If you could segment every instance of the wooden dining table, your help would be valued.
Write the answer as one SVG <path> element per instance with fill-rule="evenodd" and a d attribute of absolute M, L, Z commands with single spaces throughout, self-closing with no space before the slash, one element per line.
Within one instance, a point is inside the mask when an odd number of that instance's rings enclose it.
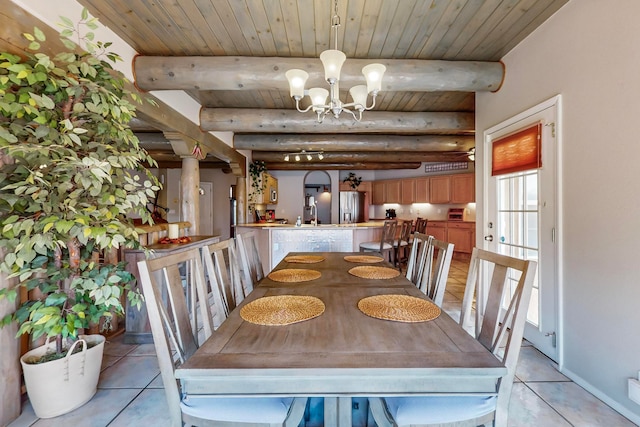
<path fill-rule="evenodd" d="M 362 253 L 325 252 L 308 254 L 296 253 L 289 255 L 321 255 L 325 258 L 322 262 L 311 264 L 280 262 L 274 271 L 291 268 L 316 270 L 321 273 L 319 279 L 303 282 L 278 282 L 265 277 L 259 284 L 188 361 L 174 372 L 186 393 L 226 396 L 321 396 L 325 398 L 325 425 L 351 426 L 351 398 L 358 396 L 399 396 L 462 393 L 495 393 L 497 380 L 508 372 L 503 364 L 443 311 L 434 320 L 412 323 L 384 320 L 368 316 L 359 310 L 358 301 L 366 297 L 385 294 L 406 295 L 429 299 L 402 275 L 389 279 L 364 279 L 350 274 L 348 269 L 360 265 L 392 266 L 388 263 L 364 264 L 348 262 L 343 257 Z M 325 304 L 325 312 L 312 319 L 284 326 L 264 326 L 244 321 L 239 310 L 245 305 L 260 298 L 279 295 L 315 296 Z"/>

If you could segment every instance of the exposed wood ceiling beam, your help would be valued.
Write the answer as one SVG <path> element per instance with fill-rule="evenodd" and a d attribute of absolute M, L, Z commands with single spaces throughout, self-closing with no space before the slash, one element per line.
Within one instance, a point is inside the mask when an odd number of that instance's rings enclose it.
<path fill-rule="evenodd" d="M 368 111 L 364 113 L 362 121 L 358 122 L 350 118 L 349 113 L 343 113 L 343 117 L 337 119 L 327 116 L 323 123 L 318 123 L 315 115 L 311 113 L 302 114 L 295 110 L 277 109 L 254 110 L 235 108 L 203 108 L 200 112 L 200 126 L 203 130 L 212 131 L 227 131 L 253 133 L 383 133 L 410 134 L 472 134 L 475 128 L 474 113 L 434 112 L 402 112 Z"/>
<path fill-rule="evenodd" d="M 200 56 L 173 57 L 157 56 L 136 56 L 133 62 L 136 83 L 139 88 L 148 90 L 289 90 L 289 85 L 284 73 L 291 68 L 303 69 L 310 74 L 306 87 L 325 86 L 324 72 L 319 58 L 259 57 L 215 56 L 206 57 Z M 383 63 L 387 69 L 384 75 L 382 87 L 382 91 L 459 91 L 470 92 L 498 90 L 504 77 L 504 65 L 498 62 L 386 59 L 355 59 L 349 58 L 344 64 L 341 70 L 340 83 L 348 87 L 363 83 L 362 67 L 374 62 Z"/>
<path fill-rule="evenodd" d="M 270 162 L 265 164 L 268 170 L 381 170 L 404 169 L 418 169 L 422 164 L 421 162 L 401 163 L 376 163 L 370 162 L 328 163 L 306 162 Z"/>
<path fill-rule="evenodd" d="M 387 152 L 394 151 L 405 152 L 409 151 L 420 152 L 452 151 L 459 152 L 467 151 L 475 146 L 475 136 L 423 135 L 401 135 L 319 134 L 234 134 L 234 148 L 243 150 L 264 151 L 276 151 L 291 152 L 299 150 L 337 152 L 345 151 L 366 152 Z"/>
<path fill-rule="evenodd" d="M 418 152 L 371 152 L 359 153 L 353 152 L 349 153 L 345 152 L 324 152 L 322 160 L 318 159 L 317 155 L 313 155 L 313 161 L 308 161 L 303 157 L 301 163 L 306 164 L 312 163 L 328 164 L 362 162 L 383 163 L 422 162 L 454 162 L 469 161 L 466 152 Z M 278 163 L 284 161 L 284 152 L 276 152 L 254 151 L 252 156 L 253 160 L 260 160 L 269 163 Z M 290 158 L 290 163 L 298 163 L 292 158 Z"/>

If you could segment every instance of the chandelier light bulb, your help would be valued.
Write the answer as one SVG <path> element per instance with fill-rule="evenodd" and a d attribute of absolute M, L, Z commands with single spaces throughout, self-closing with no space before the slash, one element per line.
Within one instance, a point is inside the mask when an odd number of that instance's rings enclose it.
<path fill-rule="evenodd" d="M 290 159 L 289 154 L 286 154 L 284 157 L 284 161 L 287 162 L 289 162 Z"/>
<path fill-rule="evenodd" d="M 295 161 L 299 162 L 300 160 L 301 159 L 299 154 L 296 154 L 295 159 Z"/>
<path fill-rule="evenodd" d="M 312 158 L 311 154 L 307 154 L 306 156 L 308 161 L 311 161 L 312 159 Z"/>
<path fill-rule="evenodd" d="M 321 160 L 325 157 L 323 155 L 322 153 L 318 153 L 318 159 Z"/>

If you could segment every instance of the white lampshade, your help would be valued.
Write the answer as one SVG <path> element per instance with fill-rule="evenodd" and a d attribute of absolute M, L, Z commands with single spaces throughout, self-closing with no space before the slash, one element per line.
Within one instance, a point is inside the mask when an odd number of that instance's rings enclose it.
<path fill-rule="evenodd" d="M 353 100 L 356 105 L 356 109 L 365 109 L 366 107 L 368 93 L 367 86 L 363 85 L 357 85 L 350 88 L 349 92 Z"/>
<path fill-rule="evenodd" d="M 326 104 L 326 100 L 329 94 L 329 91 L 323 88 L 310 88 L 309 91 L 309 95 L 314 106 L 322 107 Z"/>
<path fill-rule="evenodd" d="M 383 64 L 375 63 L 363 67 L 362 71 L 367 83 L 367 89 L 368 93 L 376 93 L 381 90 L 381 82 L 386 68 Z"/>
<path fill-rule="evenodd" d="M 303 70 L 297 69 L 290 69 L 284 74 L 288 80 L 290 88 L 290 96 L 293 98 L 300 98 L 304 97 L 304 87 L 307 80 L 309 76 L 308 73 Z"/>
<path fill-rule="evenodd" d="M 332 49 L 324 51 L 320 54 L 320 60 L 322 61 L 325 72 L 325 79 L 328 81 L 334 80 L 339 82 L 340 76 L 341 68 L 343 64 L 346 59 L 346 55 L 341 51 Z"/>

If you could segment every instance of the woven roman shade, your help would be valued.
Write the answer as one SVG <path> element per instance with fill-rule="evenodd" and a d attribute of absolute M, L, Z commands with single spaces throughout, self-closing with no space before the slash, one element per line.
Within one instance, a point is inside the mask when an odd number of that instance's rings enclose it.
<path fill-rule="evenodd" d="M 542 123 L 536 123 L 536 124 L 501 138 L 495 140 L 492 144 L 492 176 L 500 175 L 534 169 L 542 167 L 541 135 Z"/>

